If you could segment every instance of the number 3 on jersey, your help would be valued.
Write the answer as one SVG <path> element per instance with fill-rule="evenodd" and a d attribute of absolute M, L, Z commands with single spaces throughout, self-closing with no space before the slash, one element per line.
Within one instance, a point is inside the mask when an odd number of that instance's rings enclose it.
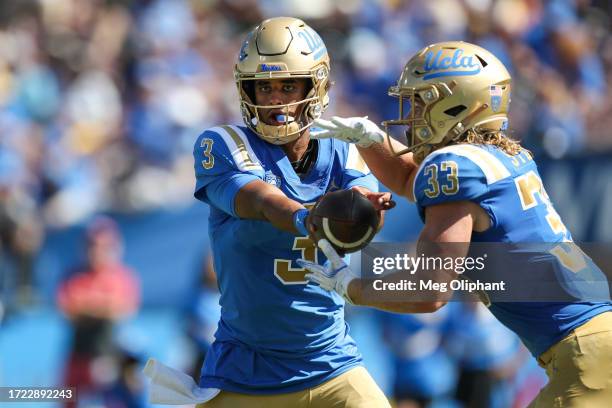
<path fill-rule="evenodd" d="M 214 140 L 208 138 L 204 138 L 201 142 L 200 147 L 204 149 L 203 153 L 204 159 L 201 163 L 204 169 L 209 170 L 214 166 L 214 157 L 211 152 L 213 146 Z"/>
<path fill-rule="evenodd" d="M 292 267 L 292 260 L 286 259 L 274 259 L 274 275 L 285 285 L 305 284 L 309 281 L 304 277 L 308 273 L 306 269 Z M 301 251 L 300 258 L 311 262 L 318 263 L 317 248 L 313 241 L 307 236 L 295 237 L 292 250 Z M 314 205 L 314 203 L 305 203 L 304 206 L 310 210 Z"/>
<path fill-rule="evenodd" d="M 556 257 L 563 266 L 575 274 L 587 268 L 587 257 L 581 249 L 568 238 L 567 233 L 567 228 L 563 223 L 559 215 L 554 208 L 539 176 L 533 170 L 514 179 L 523 210 L 527 210 L 538 205 L 537 198 L 538 195 L 547 211 L 545 218 L 553 233 L 558 234 L 563 234 L 563 242 L 553 248 L 549 252 Z"/>
<path fill-rule="evenodd" d="M 284 285 L 303 284 L 307 283 L 305 276 L 307 272 L 305 269 L 292 267 L 292 261 L 285 259 L 274 259 L 274 274 Z M 293 250 L 301 251 L 301 258 L 311 262 L 318 263 L 317 256 L 317 249 L 313 241 L 307 237 L 297 237 L 294 239 Z"/>
<path fill-rule="evenodd" d="M 538 204 L 536 196 L 540 197 L 542 204 L 546 206 L 547 213 L 545 217 L 552 231 L 556 234 L 566 234 L 567 230 L 560 217 L 552 205 L 548 195 L 545 190 L 541 179 L 535 172 L 530 171 L 516 178 L 515 177 L 515 182 L 523 210 L 527 210 L 534 207 Z"/>

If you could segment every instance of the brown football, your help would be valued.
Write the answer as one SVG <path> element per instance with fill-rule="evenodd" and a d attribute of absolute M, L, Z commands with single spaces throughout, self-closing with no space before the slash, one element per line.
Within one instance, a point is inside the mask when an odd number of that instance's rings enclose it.
<path fill-rule="evenodd" d="M 316 242 L 323 238 L 327 239 L 337 252 L 341 254 L 355 252 L 367 246 L 376 234 L 380 220 L 378 212 L 367 198 L 357 191 L 349 189 L 330 192 L 321 197 L 310 212 L 307 222 L 309 226 L 311 238 Z"/>

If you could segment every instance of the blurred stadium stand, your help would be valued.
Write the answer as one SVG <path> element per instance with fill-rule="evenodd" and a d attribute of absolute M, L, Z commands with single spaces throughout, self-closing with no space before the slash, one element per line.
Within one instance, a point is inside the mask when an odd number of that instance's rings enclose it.
<path fill-rule="evenodd" d="M 200 297 L 208 295 L 200 287 L 208 253 L 207 208 L 192 198 L 193 181 L 192 143 L 203 129 L 221 123 L 241 123 L 232 70 L 244 33 L 265 17 L 280 15 L 300 16 L 321 33 L 332 58 L 333 85 L 329 115 L 353 116 L 366 114 L 376 121 L 396 116 L 395 100 L 385 95 L 409 56 L 428 43 L 459 38 L 485 46 L 505 61 L 514 78 L 510 128 L 536 156 L 549 194 L 577 241 L 612 242 L 612 35 L 610 29 L 611 3 L 603 0 L 454 0 L 405 1 L 383 0 L 240 1 L 224 0 L 4 0 L 0 2 L 0 386 L 60 386 L 70 346 L 71 326 L 54 303 L 59 285 L 83 259 L 83 232 L 87 223 L 101 212 L 116 219 L 125 242 L 124 262 L 138 273 L 142 288 L 142 307 L 138 315 L 116 325 L 113 338 L 125 353 L 138 359 L 151 355 L 189 372 L 203 347 L 188 331 Z M 388 395 L 392 397 L 395 365 L 392 350 L 384 341 L 379 312 L 351 309 L 349 313 L 355 336 L 371 372 Z M 389 213 L 379 240 L 408 241 L 415 238 L 421 224 L 414 207 L 401 199 L 398 208 Z M 500 393 L 491 407 L 522 407 L 541 380 L 540 370 L 527 364 L 513 372 L 511 392 Z M 97 367 L 106 386 L 121 377 L 119 365 Z M 81 401 L 81 406 L 107 406 L 112 391 Z"/>

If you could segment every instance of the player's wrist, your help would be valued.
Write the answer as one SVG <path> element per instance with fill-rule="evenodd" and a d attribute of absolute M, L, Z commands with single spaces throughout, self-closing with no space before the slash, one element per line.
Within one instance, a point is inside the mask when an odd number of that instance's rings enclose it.
<path fill-rule="evenodd" d="M 357 144 L 361 147 L 367 148 L 371 146 L 376 143 L 381 143 L 384 141 L 386 134 L 377 124 L 370 120 L 366 117 L 357 119 L 359 120 L 358 126 L 362 133 L 361 141 Z"/>
<path fill-rule="evenodd" d="M 309 210 L 302 208 L 293 213 L 293 224 L 295 228 L 301 235 L 306 236 L 308 235 L 308 230 L 306 224 L 309 213 Z"/>
<path fill-rule="evenodd" d="M 352 271 L 348 266 L 345 266 L 344 269 L 340 270 L 337 276 L 335 290 L 340 296 L 344 298 L 347 303 L 353 305 L 354 303 L 349 294 L 349 286 L 352 281 L 356 279 L 356 277 Z"/>
<path fill-rule="evenodd" d="M 354 127 L 349 130 L 347 137 L 344 138 L 351 143 L 353 143 L 362 148 L 367 148 L 371 146 L 374 142 L 370 138 L 368 133 L 364 126 L 361 123 L 357 122 Z"/>

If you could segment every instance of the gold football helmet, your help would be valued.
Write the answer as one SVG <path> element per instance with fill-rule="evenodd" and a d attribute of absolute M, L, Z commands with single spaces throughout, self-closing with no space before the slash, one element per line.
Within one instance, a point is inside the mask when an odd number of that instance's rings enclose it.
<path fill-rule="evenodd" d="M 389 95 L 399 99 L 399 119 L 383 121 L 387 135 L 399 134 L 394 130 L 402 129 L 402 134 L 407 140 L 400 140 L 409 148 L 393 153 L 400 155 L 412 151 L 417 162 L 421 162 L 430 152 L 455 140 L 470 129 L 505 130 L 510 99 L 510 86 L 511 78 L 506 68 L 493 54 L 478 46 L 465 42 L 438 42 L 421 50 L 407 62 L 396 86 L 389 88 Z M 398 125 L 402 128 L 391 128 Z"/>
<path fill-rule="evenodd" d="M 289 17 L 279 17 L 266 20 L 249 33 L 241 48 L 239 58 L 234 70 L 234 74 L 239 94 L 242 114 L 245 124 L 267 142 L 275 144 L 286 144 L 298 138 L 327 107 L 329 102 L 328 96 L 330 67 L 329 57 L 325 46 L 319 35 L 301 20 Z M 274 106 L 254 104 L 254 81 L 262 79 L 286 79 L 288 78 L 307 78 L 311 80 L 307 94 L 303 100 L 290 104 Z M 281 108 L 285 113 L 285 123 L 279 126 L 264 124 L 257 109 Z M 292 120 L 288 118 L 289 108 L 298 104 L 297 115 Z"/>

